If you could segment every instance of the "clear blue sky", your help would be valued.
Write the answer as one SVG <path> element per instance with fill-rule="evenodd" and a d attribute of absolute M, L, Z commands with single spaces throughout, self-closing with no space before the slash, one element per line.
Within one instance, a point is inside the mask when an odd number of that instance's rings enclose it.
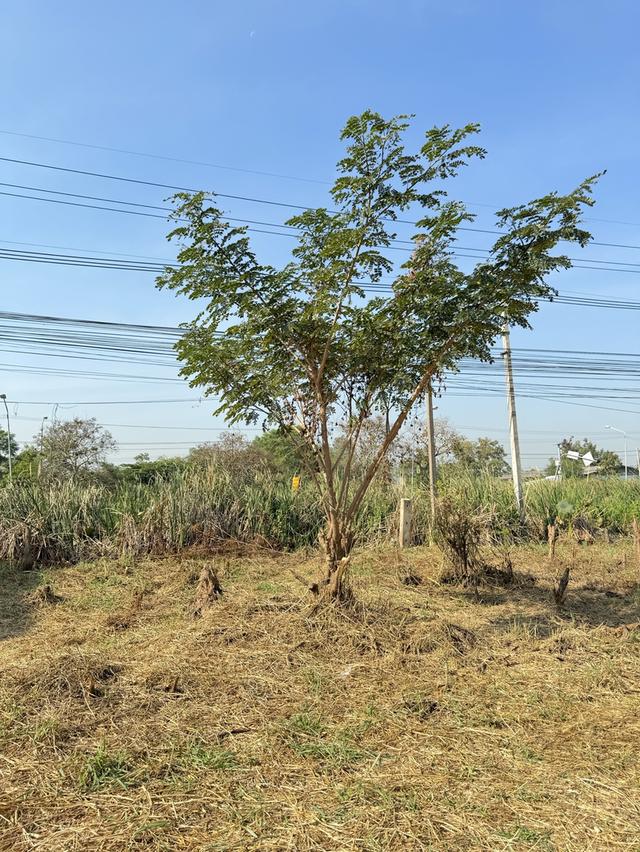
<path fill-rule="evenodd" d="M 640 211 L 637 204 L 640 75 L 637 42 L 640 14 L 634 2 L 423 2 L 256 2 L 52 3 L 30 0 L 5 6 L 0 36 L 1 130 L 312 179 L 304 181 L 100 150 L 0 133 L 0 155 L 303 204 L 327 204 L 327 185 L 340 152 L 338 133 L 347 116 L 370 106 L 385 114 L 416 113 L 414 141 L 432 124 L 481 121 L 488 158 L 465 172 L 456 194 L 474 205 L 480 227 L 492 227 L 492 210 L 553 189 L 568 190 L 587 175 L 606 167 L 589 224 L 599 241 L 640 245 Z M 194 398 L 197 394 L 178 384 L 141 384 L 16 373 L 9 364 L 115 371 L 113 365 L 2 352 L 0 385 L 10 400 L 59 401 L 59 415 L 94 416 L 108 424 L 137 424 L 140 428 L 112 427 L 125 460 L 146 447 L 153 456 L 170 452 L 169 441 L 194 442 L 209 437 L 201 428 L 211 426 L 210 405 L 185 404 L 63 407 L 71 401 Z M 155 289 L 150 274 L 60 267 L 0 260 L 2 310 L 171 325 L 190 318 L 193 307 Z M 171 258 L 163 221 L 0 196 L 0 248 L 18 242 Z M 534 331 L 514 334 L 514 346 L 638 352 L 637 313 L 551 305 L 534 317 Z M 620 438 L 604 431 L 606 422 L 627 430 L 640 445 L 638 415 L 520 398 L 519 411 L 527 467 L 543 461 L 563 434 L 594 435 L 603 445 L 620 451 Z M 162 203 L 163 191 L 0 163 L 0 181 L 156 204 Z M 439 412 L 470 434 L 505 438 L 505 399 L 467 399 L 449 394 L 439 402 Z M 636 298 L 637 275 L 577 269 L 556 281 L 561 291 Z M 27 440 L 51 406 L 11 405 L 17 438 Z M 278 222 L 286 211 L 238 202 L 224 203 L 230 215 Z M 291 242 L 285 237 L 255 235 L 256 246 L 267 260 L 283 262 Z M 640 263 L 640 250 L 591 246 L 583 257 Z M 184 426 L 184 432 L 144 429 L 149 424 Z M 489 237 L 469 233 L 468 245 L 487 246 Z M 637 411 L 638 405 L 626 401 L 616 406 Z M 130 374 L 147 373 L 150 368 L 130 367 Z"/>

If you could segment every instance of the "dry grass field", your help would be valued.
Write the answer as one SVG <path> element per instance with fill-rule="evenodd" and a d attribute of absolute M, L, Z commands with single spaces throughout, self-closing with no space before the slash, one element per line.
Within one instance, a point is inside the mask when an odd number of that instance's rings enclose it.
<path fill-rule="evenodd" d="M 230 552 L 215 559 L 225 593 L 200 619 L 192 616 L 196 580 L 203 561 L 194 555 L 136 562 L 95 562 L 36 573 L 0 568 L 0 850 L 76 850 L 502 850 L 640 850 L 640 573 L 629 543 L 579 547 L 561 543 L 553 564 L 542 547 L 522 547 L 514 554 L 515 584 L 467 590 L 439 584 L 440 558 L 437 551 L 418 547 L 398 558 L 393 550 L 357 553 L 352 577 L 360 609 L 309 615 L 307 592 L 291 571 L 310 576 L 316 563 L 304 556 Z M 568 559 L 573 569 L 565 607 L 556 608 L 552 584 Z M 422 579 L 418 585 L 405 584 L 412 571 Z"/>

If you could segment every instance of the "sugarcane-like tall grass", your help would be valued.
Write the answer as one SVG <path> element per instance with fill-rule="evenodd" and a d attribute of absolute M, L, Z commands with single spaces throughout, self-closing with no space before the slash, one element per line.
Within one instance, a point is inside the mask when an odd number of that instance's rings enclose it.
<path fill-rule="evenodd" d="M 292 492 L 289 484 L 260 471 L 239 477 L 217 466 L 179 469 L 172 476 L 145 483 L 108 484 L 15 482 L 0 489 L 0 559 L 54 563 L 75 561 L 105 555 L 173 553 L 189 547 L 214 548 L 226 539 L 289 550 L 316 546 L 325 519 L 312 488 Z M 581 523 L 595 531 L 605 529 L 613 533 L 627 533 L 634 519 L 640 518 L 640 481 L 600 480 L 531 481 L 526 489 L 527 526 L 522 528 L 510 483 L 489 477 L 455 475 L 439 483 L 442 495 L 473 514 L 482 514 L 495 531 L 508 531 L 511 536 L 543 538 L 549 523 Z M 398 486 L 380 481 L 369 490 L 355 529 L 356 542 L 370 544 L 390 539 L 396 533 L 398 497 L 407 495 Z M 430 518 L 428 489 L 418 484 L 413 490 L 415 542 L 425 541 L 428 535 Z"/>

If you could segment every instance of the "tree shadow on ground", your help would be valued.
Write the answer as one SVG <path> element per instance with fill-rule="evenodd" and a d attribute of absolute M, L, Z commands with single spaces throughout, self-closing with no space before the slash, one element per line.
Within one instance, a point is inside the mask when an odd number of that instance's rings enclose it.
<path fill-rule="evenodd" d="M 41 584 L 41 575 L 39 571 L 27 571 L 5 563 L 0 563 L 0 641 L 11 637 L 20 635 L 27 631 L 30 625 L 34 608 L 26 596 Z"/>
<path fill-rule="evenodd" d="M 491 624 L 496 627 L 504 626 L 525 625 L 533 629 L 542 637 L 547 636 L 554 632 L 562 622 L 572 623 L 591 628 L 605 626 L 613 628 L 636 625 L 640 622 L 640 584 L 632 584 L 620 592 L 591 585 L 570 585 L 563 606 L 556 606 L 551 587 L 527 582 L 517 582 L 513 585 L 504 587 L 480 587 L 477 594 L 470 590 L 463 592 L 464 596 L 477 604 L 490 606 L 510 604 L 516 608 L 514 612 L 491 620 Z"/>

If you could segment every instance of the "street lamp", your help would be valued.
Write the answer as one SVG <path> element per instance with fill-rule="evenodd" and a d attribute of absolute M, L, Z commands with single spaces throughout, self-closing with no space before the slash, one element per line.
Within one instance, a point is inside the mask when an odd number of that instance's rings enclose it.
<path fill-rule="evenodd" d="M 12 465 L 11 442 L 10 417 L 7 403 L 6 394 L 2 393 L 0 397 L 3 400 L 6 414 L 7 424 L 7 445 L 8 463 L 9 481 L 12 482 Z"/>
<path fill-rule="evenodd" d="M 627 434 L 625 431 L 607 424 L 604 428 L 614 431 L 618 432 L 624 436 L 624 462 L 625 476 L 625 480 L 628 480 L 628 474 L 627 451 Z"/>

